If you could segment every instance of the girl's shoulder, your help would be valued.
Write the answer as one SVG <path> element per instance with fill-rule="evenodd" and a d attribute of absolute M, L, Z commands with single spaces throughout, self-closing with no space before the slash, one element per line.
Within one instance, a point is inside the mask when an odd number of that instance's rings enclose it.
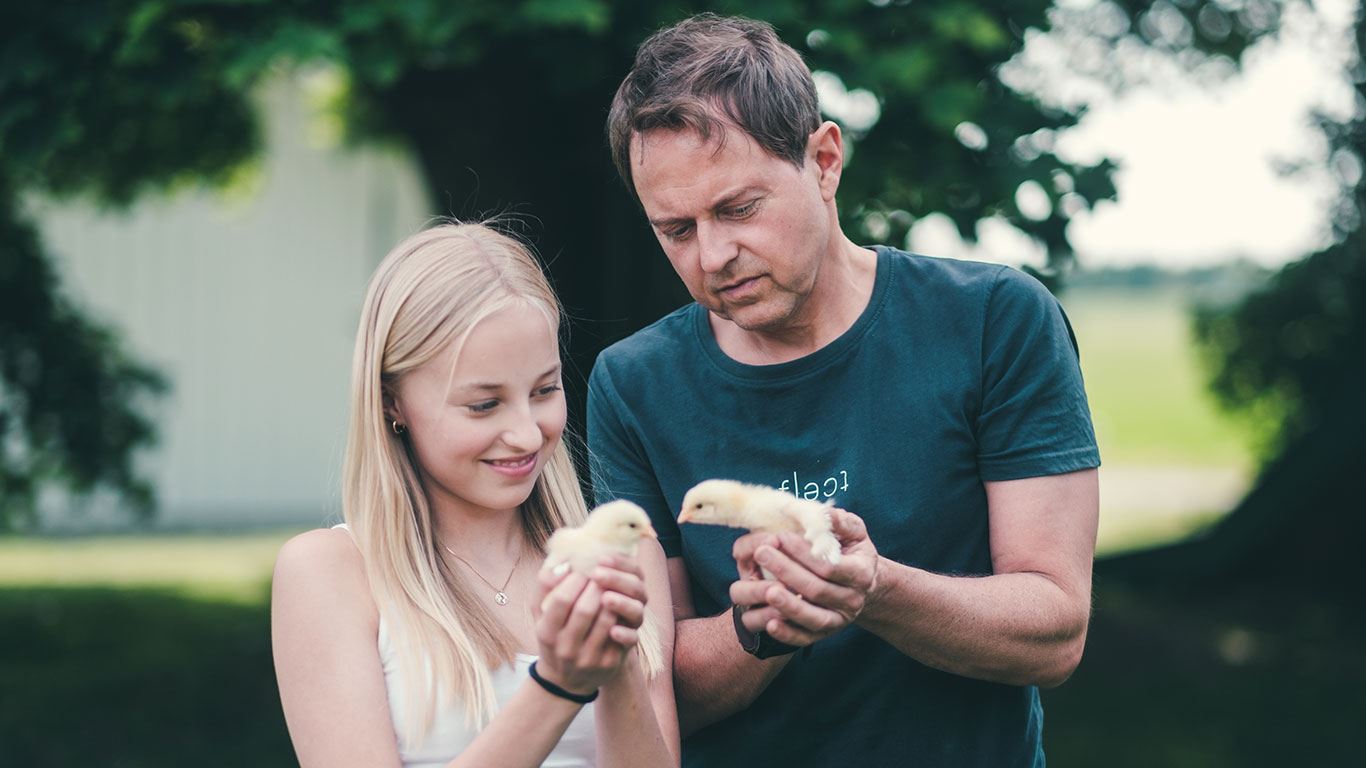
<path fill-rule="evenodd" d="M 369 586 L 364 559 L 351 534 L 343 525 L 334 528 L 309 530 L 293 537 L 283 545 L 277 558 L 272 583 L 272 591 L 288 590 L 316 596 L 329 602 L 345 604 L 362 615 L 378 617 Z"/>

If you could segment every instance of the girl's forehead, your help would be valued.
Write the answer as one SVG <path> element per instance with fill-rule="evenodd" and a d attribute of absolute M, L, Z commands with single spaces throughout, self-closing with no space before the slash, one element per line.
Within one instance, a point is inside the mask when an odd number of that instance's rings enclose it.
<path fill-rule="evenodd" d="M 544 312 L 532 306 L 519 303 L 491 315 L 478 322 L 463 340 L 453 340 L 438 358 L 444 358 L 453 380 L 480 379 L 518 380 L 529 377 L 539 377 L 552 368 L 558 369 L 560 358 L 556 329 Z"/>

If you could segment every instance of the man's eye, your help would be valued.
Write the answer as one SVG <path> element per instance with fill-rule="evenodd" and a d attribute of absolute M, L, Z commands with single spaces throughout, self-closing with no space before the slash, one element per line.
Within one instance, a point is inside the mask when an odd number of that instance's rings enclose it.
<path fill-rule="evenodd" d="M 728 217 L 734 219 L 742 219 L 747 218 L 755 213 L 758 207 L 758 201 L 756 200 L 731 209 L 727 213 Z"/>
<path fill-rule="evenodd" d="M 490 400 L 472 404 L 466 406 L 471 412 L 477 414 L 489 412 L 495 408 L 498 404 L 498 400 Z"/>
<path fill-rule="evenodd" d="M 667 240 L 678 242 L 686 239 L 691 233 L 692 227 L 681 227 L 661 232 Z"/>

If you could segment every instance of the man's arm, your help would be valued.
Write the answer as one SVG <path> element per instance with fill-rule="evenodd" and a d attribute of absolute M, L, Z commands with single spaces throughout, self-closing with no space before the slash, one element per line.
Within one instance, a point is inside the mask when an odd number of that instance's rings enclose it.
<path fill-rule="evenodd" d="M 793 656 L 788 655 L 762 660 L 745 653 L 738 641 L 730 610 L 708 618 L 696 618 L 691 598 L 689 576 L 682 557 L 672 557 L 667 562 L 674 604 L 675 634 L 673 669 L 681 734 L 686 736 L 749 706 L 773 680 Z"/>
<path fill-rule="evenodd" d="M 779 546 L 755 546 L 754 558 L 770 571 L 777 582 L 739 583 L 731 590 L 733 599 L 767 603 L 762 614 L 766 629 L 776 640 L 803 646 L 856 622 L 921 663 L 956 674 L 1005 684 L 1055 686 L 1067 680 L 1082 656 L 1090 610 L 1092 566 L 1098 518 L 1097 472 L 1093 469 L 1060 475 L 986 483 L 993 575 L 972 577 L 939 575 L 879 557 L 872 582 L 847 569 L 856 565 L 848 556 L 836 567 L 811 556 L 808 542 L 790 533 L 779 537 Z M 861 520 L 847 512 L 835 512 L 836 531 L 847 549 L 872 549 Z"/>

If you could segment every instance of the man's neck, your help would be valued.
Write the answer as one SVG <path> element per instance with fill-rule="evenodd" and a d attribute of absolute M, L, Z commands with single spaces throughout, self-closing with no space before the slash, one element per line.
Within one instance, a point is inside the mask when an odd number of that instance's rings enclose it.
<path fill-rule="evenodd" d="M 712 313 L 709 318 L 714 337 L 724 353 L 739 362 L 751 365 L 768 365 L 788 362 L 811 354 L 832 342 L 853 326 L 870 301 L 876 276 L 877 259 L 876 252 L 860 247 L 841 235 L 837 246 L 823 263 L 816 283 L 791 320 L 778 329 L 746 330 Z"/>

